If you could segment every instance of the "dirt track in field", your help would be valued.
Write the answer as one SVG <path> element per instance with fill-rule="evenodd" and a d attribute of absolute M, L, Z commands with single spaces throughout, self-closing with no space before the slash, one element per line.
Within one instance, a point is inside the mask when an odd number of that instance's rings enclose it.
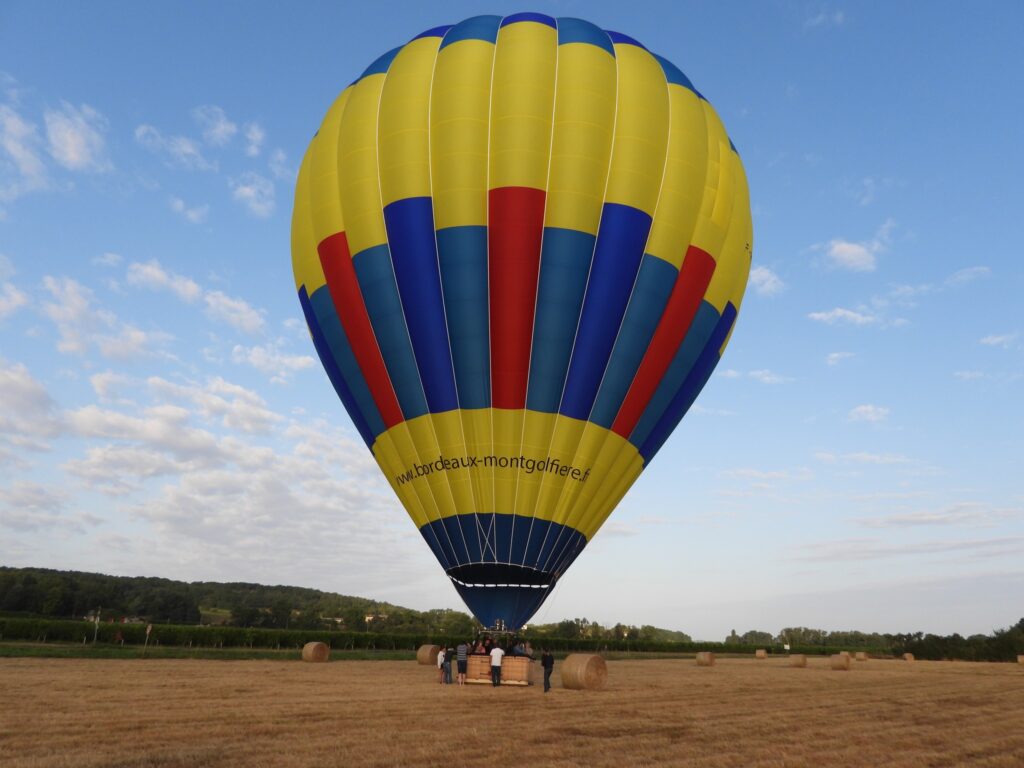
<path fill-rule="evenodd" d="M 789 668 L 783 659 L 720 661 L 714 668 L 698 668 L 692 660 L 609 662 L 608 689 L 598 692 L 509 688 L 439 686 L 434 670 L 407 662 L 337 662 L 324 665 L 253 661 L 0 659 L 0 764 L 6 768 L 70 767 L 301 766 L 586 766 L 590 768 L 658 765 L 732 767 L 864 766 L 1021 768 L 1024 764 L 1024 665 L 885 661 L 857 662 L 851 672 L 831 672 L 825 659 L 810 659 L 807 669 Z"/>

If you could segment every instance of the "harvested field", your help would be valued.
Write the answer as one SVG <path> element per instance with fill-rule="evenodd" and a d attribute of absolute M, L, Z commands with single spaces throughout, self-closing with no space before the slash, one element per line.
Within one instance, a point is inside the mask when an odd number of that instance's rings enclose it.
<path fill-rule="evenodd" d="M 843 673 L 830 671 L 828 658 L 809 658 L 807 668 L 792 668 L 784 657 L 762 660 L 719 659 L 715 667 L 700 668 L 691 660 L 609 662 L 607 687 L 602 691 L 569 691 L 558 685 L 546 696 L 540 688 L 440 687 L 435 671 L 410 662 L 338 662 L 318 665 L 265 661 L 33 659 L 0 659 L 0 764 L 8 768 L 113 766 L 119 768 L 207 766 L 445 766 L 498 764 L 544 766 L 785 766 L 916 767 L 972 766 L 1016 768 L 1024 764 L 1024 669 L 1012 664 L 876 661 Z"/>

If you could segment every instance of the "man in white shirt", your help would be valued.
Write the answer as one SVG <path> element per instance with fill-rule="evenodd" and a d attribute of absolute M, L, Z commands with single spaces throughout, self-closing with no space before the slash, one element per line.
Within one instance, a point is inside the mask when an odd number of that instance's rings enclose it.
<path fill-rule="evenodd" d="M 437 659 L 437 666 L 439 674 L 439 683 L 444 684 L 444 670 L 443 666 L 445 657 L 445 648 L 446 647 L 442 646 L 438 654 Z"/>
<path fill-rule="evenodd" d="M 501 681 L 501 669 L 502 659 L 506 652 L 496 643 L 494 647 L 490 652 L 491 664 L 492 685 L 495 687 L 499 686 Z"/>

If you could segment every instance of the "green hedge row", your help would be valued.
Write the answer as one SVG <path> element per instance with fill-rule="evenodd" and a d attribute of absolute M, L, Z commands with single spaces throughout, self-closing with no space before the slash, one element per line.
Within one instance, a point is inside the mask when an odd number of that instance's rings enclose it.
<path fill-rule="evenodd" d="M 400 634 L 267 629 L 236 627 L 171 625 L 153 624 L 149 644 L 192 647 L 279 648 L 300 647 L 310 641 L 321 641 L 336 649 L 369 650 L 414 650 L 424 643 L 455 644 L 466 638 L 421 634 Z M 98 630 L 92 622 L 48 619 L 0 618 L 0 640 L 13 640 L 34 642 L 92 642 L 95 631 L 98 642 L 108 643 L 121 642 L 130 645 L 142 645 L 146 642 L 145 625 L 135 624 L 99 623 Z M 546 646 L 555 651 L 598 651 L 688 653 L 708 650 L 720 653 L 752 654 L 757 646 L 719 643 L 669 643 L 629 640 L 593 640 L 542 637 L 531 639 L 535 648 Z M 822 646 L 792 647 L 791 652 L 816 655 L 836 653 L 842 649 Z M 787 652 L 780 646 L 768 648 L 769 653 L 782 654 Z M 882 655 L 889 654 L 889 649 L 863 649 Z"/>

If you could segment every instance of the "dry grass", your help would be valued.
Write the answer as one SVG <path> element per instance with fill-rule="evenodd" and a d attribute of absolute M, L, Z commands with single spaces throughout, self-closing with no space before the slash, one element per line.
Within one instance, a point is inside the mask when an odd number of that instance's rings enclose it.
<path fill-rule="evenodd" d="M 609 662 L 607 687 L 602 691 L 569 691 L 557 686 L 545 696 L 539 688 L 439 687 L 435 673 L 412 662 L 344 662 L 319 665 L 258 661 L 0 659 L 0 764 L 7 768 L 240 766 L 294 768 L 301 766 L 442 766 L 449 768 L 492 763 L 537 766 L 684 766 L 778 768 L 809 766 L 890 768 L 974 766 L 1016 768 L 1024 765 L 1024 669 L 1007 664 L 877 661 L 844 674 L 831 672 L 828 659 L 813 658 L 805 669 L 792 669 L 784 658 L 761 660 L 720 659 L 714 668 L 699 668 L 693 660 Z M 857 723 L 856 729 L 836 727 L 837 722 Z"/>

